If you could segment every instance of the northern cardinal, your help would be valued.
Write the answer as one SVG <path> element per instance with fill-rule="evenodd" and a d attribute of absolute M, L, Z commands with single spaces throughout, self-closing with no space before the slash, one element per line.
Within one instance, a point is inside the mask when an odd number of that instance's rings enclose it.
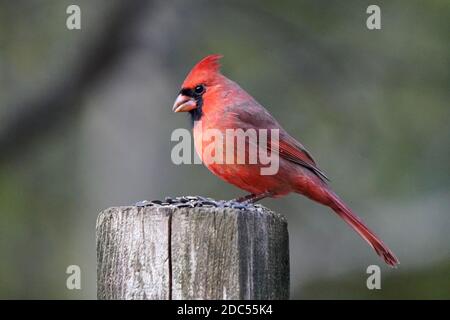
<path fill-rule="evenodd" d="M 250 193 L 248 196 L 237 199 L 239 201 L 253 202 L 266 197 L 278 197 L 294 192 L 301 194 L 317 202 L 329 207 L 358 233 L 376 252 L 390 266 L 395 267 L 399 262 L 395 255 L 331 189 L 327 183 L 327 179 L 325 175 L 318 167 L 310 154 L 302 144 L 288 134 L 270 114 L 267 110 L 237 84 L 220 73 L 219 55 L 211 55 L 206 57 L 194 66 L 184 81 L 173 107 L 173 112 L 189 112 L 194 122 L 193 130 L 195 148 L 200 157 L 209 170 L 222 179 Z M 279 167 L 277 173 L 272 175 L 262 175 L 260 170 L 262 163 L 251 164 L 247 163 L 213 163 L 204 152 L 206 145 L 211 144 L 211 137 L 208 138 L 202 133 L 209 129 L 214 129 L 224 133 L 228 129 L 258 130 L 263 129 L 278 129 L 279 135 L 277 145 L 270 143 L 266 145 L 267 151 L 279 150 Z"/>

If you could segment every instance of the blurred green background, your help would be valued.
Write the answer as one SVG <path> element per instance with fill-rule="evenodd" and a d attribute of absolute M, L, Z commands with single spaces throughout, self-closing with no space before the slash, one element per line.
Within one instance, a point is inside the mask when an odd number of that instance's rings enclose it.
<path fill-rule="evenodd" d="M 177 195 L 198 194 L 224 200 L 244 194 L 219 180 L 201 166 L 175 166 L 170 159 L 170 132 L 179 127 L 191 127 L 186 116 L 172 113 L 171 107 L 183 79 L 192 66 L 207 54 L 222 53 L 223 74 L 236 81 L 268 109 L 288 131 L 308 148 L 331 179 L 333 188 L 383 239 L 399 257 L 401 264 L 397 270 L 386 268 L 368 246 L 329 210 L 297 195 L 275 200 L 264 200 L 263 204 L 285 215 L 289 221 L 291 264 L 291 298 L 318 298 L 420 298 L 449 299 L 450 293 L 450 2 L 446 0 L 345 1 L 122 1 L 2 0 L 0 8 L 0 298 L 51 298 L 74 299 L 96 298 L 95 225 L 97 214 L 107 207 Z M 366 287 L 366 267 L 376 263 L 382 267 L 382 290 L 369 291 Z M 66 7 L 74 3 L 82 8 L 82 29 L 70 31 L 66 28 Z M 66 290 L 66 267 L 73 264 L 80 265 L 82 272 L 82 290 Z M 368 4 L 380 5 L 382 30 L 369 31 L 366 27 Z"/>

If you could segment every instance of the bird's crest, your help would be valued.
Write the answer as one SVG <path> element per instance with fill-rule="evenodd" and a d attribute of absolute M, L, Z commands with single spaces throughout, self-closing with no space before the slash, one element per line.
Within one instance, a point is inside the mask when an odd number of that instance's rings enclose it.
<path fill-rule="evenodd" d="M 209 55 L 204 58 L 193 67 L 183 83 L 183 88 L 187 88 L 198 85 L 200 83 L 208 84 L 214 81 L 215 77 L 220 71 L 220 65 L 219 61 L 223 56 L 219 54 L 212 54 L 214 55 Z"/>

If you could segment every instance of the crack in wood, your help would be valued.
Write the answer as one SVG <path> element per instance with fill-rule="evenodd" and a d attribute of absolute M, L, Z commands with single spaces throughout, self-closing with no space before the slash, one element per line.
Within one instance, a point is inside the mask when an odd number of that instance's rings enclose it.
<path fill-rule="evenodd" d="M 168 285 L 169 286 L 168 291 L 168 299 L 172 301 L 172 290 L 173 292 L 172 283 L 173 278 L 172 275 L 172 211 L 169 212 L 168 225 L 168 269 L 169 274 Z"/>

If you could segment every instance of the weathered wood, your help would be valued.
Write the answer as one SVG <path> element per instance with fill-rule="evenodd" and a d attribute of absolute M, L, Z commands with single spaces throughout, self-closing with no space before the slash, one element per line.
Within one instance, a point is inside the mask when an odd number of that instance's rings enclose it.
<path fill-rule="evenodd" d="M 287 223 L 283 217 L 263 207 L 248 209 L 216 208 L 177 208 L 172 206 L 139 207 L 115 207 L 104 211 L 99 215 L 97 223 L 97 282 L 99 299 L 289 299 L 289 263 Z"/>
<path fill-rule="evenodd" d="M 141 209 L 134 207 L 117 207 L 103 211 L 99 216 L 97 222 L 97 282 L 99 299 L 169 299 L 169 258 L 168 254 L 169 240 L 167 236 L 169 227 L 169 212 L 165 210 L 156 210 L 155 208 Z"/>

